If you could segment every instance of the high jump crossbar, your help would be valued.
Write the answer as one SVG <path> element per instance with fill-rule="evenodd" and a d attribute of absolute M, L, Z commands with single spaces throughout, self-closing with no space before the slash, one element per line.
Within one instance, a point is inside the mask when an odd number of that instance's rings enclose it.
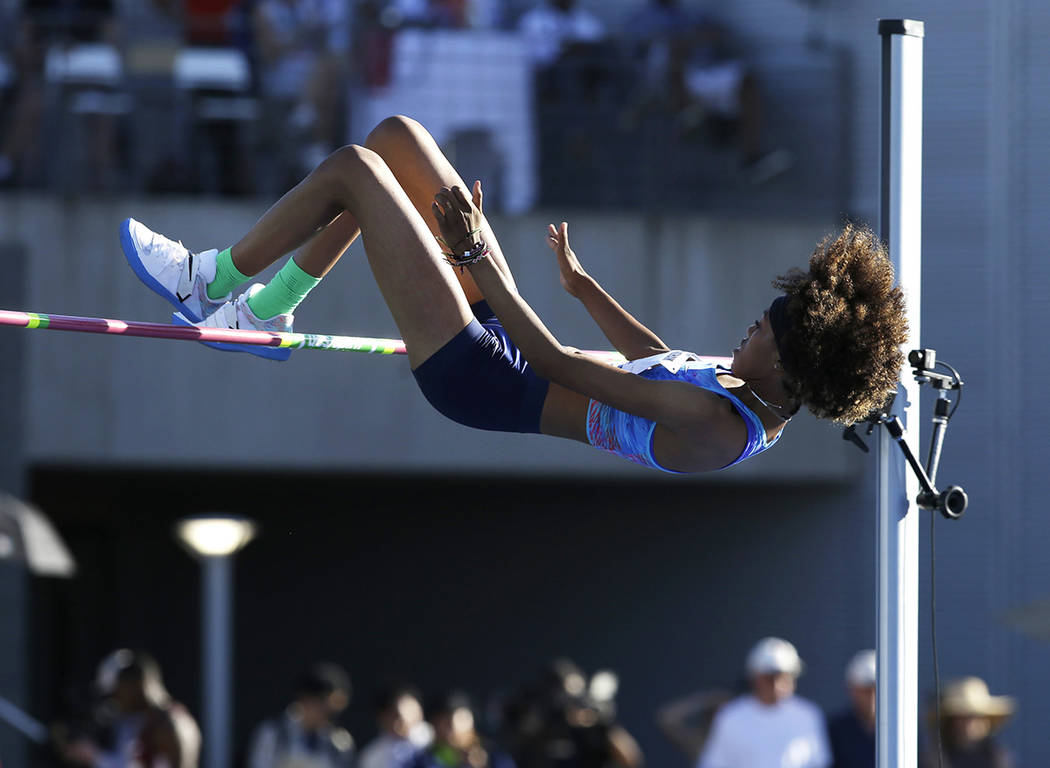
<path fill-rule="evenodd" d="M 877 695 L 876 758 L 878 768 L 915 768 L 917 760 L 918 614 L 919 485 L 886 428 L 879 431 L 876 497 L 877 535 Z M 921 199 L 923 55 L 924 22 L 905 19 L 881 20 L 877 26 L 882 45 L 881 71 L 880 214 L 880 236 L 887 245 L 899 283 L 905 295 L 909 333 L 904 352 L 920 347 L 921 275 Z M 911 377 L 904 377 L 893 407 L 907 429 L 907 442 L 917 455 L 919 429 L 919 384 Z"/>
<path fill-rule="evenodd" d="M 386 355 L 407 355 L 404 340 L 393 338 L 377 338 L 324 334 L 205 328 L 201 327 L 99 318 L 5 310 L 0 310 L 0 326 L 9 326 L 32 330 L 57 330 L 88 333 L 269 347 L 364 353 Z M 614 365 L 625 360 L 618 352 L 606 350 L 581 350 Z M 703 356 L 704 360 L 727 365 L 731 358 Z"/>
<path fill-rule="evenodd" d="M 358 352 L 389 355 L 402 355 L 407 353 L 402 339 L 394 339 L 284 332 L 269 332 L 250 330 L 201 328 L 201 327 L 62 315 L 0 310 L 0 325 L 14 326 L 32 330 L 57 330 L 101 334 L 113 334 L 126 336 L 275 347 L 282 348 Z"/>

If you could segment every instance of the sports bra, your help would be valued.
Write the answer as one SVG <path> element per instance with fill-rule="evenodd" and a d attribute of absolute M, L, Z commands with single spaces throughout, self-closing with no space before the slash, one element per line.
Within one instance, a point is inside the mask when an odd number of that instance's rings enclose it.
<path fill-rule="evenodd" d="M 729 369 L 703 359 L 692 353 L 675 350 L 620 364 L 619 368 L 648 379 L 684 381 L 714 393 L 728 400 L 743 419 L 747 429 L 747 443 L 741 454 L 724 469 L 762 452 L 777 442 L 779 435 L 771 441 L 767 441 L 765 429 L 759 417 L 739 399 L 719 383 L 717 375 Z M 653 455 L 653 439 L 656 422 L 624 412 L 592 399 L 588 404 L 587 419 L 587 437 L 590 445 L 619 455 L 633 462 L 674 474 L 687 474 L 659 465 Z"/>

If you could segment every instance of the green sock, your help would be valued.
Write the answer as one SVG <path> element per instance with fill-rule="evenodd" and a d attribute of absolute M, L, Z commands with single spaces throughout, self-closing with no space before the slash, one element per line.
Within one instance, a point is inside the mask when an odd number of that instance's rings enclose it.
<path fill-rule="evenodd" d="M 293 312 L 306 295 L 322 280 L 305 272 L 293 259 L 289 259 L 269 283 L 247 300 L 248 306 L 260 321 L 270 319 L 278 315 Z"/>
<path fill-rule="evenodd" d="M 233 288 L 251 278 L 243 274 L 233 265 L 230 248 L 226 248 L 217 254 L 216 261 L 216 273 L 215 278 L 207 287 L 208 298 L 215 300 L 220 298 L 231 292 Z"/>

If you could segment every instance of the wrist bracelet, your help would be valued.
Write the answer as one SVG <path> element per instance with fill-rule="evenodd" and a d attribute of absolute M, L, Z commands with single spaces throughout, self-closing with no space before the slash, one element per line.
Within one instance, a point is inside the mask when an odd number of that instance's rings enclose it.
<path fill-rule="evenodd" d="M 443 252 L 445 259 L 450 265 L 462 268 L 468 265 L 475 264 L 484 259 L 491 253 L 490 249 L 483 240 L 478 240 L 470 249 L 459 254 L 450 252 Z"/>

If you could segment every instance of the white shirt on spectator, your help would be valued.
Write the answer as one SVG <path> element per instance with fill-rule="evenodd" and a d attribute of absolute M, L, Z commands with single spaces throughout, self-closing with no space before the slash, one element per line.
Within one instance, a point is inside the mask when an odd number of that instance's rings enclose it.
<path fill-rule="evenodd" d="M 429 746 L 433 739 L 433 728 L 424 720 L 412 728 L 408 738 L 402 738 L 383 732 L 361 750 L 356 768 L 402 768 L 416 763 L 412 758 L 421 750 Z"/>
<path fill-rule="evenodd" d="M 256 728 L 249 746 L 247 768 L 279 768 L 291 766 L 298 768 L 347 768 L 352 764 L 354 755 L 354 741 L 348 732 L 336 726 L 327 726 L 316 733 L 316 738 L 312 740 L 302 727 L 299 719 L 287 711 L 281 717 L 265 721 Z"/>
<path fill-rule="evenodd" d="M 726 704 L 715 716 L 709 737 L 700 756 L 697 768 L 826 768 L 831 762 L 823 715 L 815 704 L 796 696 L 792 696 L 770 706 L 760 703 L 754 696 L 746 695 L 737 698 Z"/>
<path fill-rule="evenodd" d="M 601 21 L 589 12 L 579 8 L 575 8 L 567 12 L 551 6 L 544 2 L 525 13 L 518 22 L 518 28 L 525 41 L 528 54 L 534 63 L 543 66 L 551 63 L 558 57 L 566 43 L 579 42 L 596 42 L 605 38 L 605 30 Z"/>

